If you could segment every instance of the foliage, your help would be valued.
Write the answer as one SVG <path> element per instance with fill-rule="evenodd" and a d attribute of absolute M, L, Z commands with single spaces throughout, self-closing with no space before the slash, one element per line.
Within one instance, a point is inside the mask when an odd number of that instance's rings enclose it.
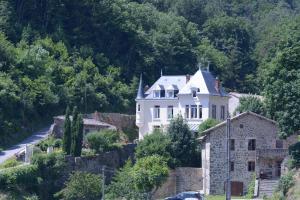
<path fill-rule="evenodd" d="M 220 123 L 220 122 L 215 119 L 209 118 L 208 118 L 199 125 L 198 130 L 199 134 L 202 135 L 202 131 L 203 132 L 208 129 L 213 127 Z"/>
<path fill-rule="evenodd" d="M 75 140 L 73 141 L 74 143 L 74 149 L 73 156 L 81 156 L 82 147 L 83 137 L 83 118 L 81 114 L 79 114 L 75 122 L 74 120 L 73 123 L 76 127 L 76 132 L 72 134 L 75 134 Z"/>
<path fill-rule="evenodd" d="M 0 169 L 13 167 L 17 166 L 21 164 L 21 162 L 17 161 L 16 157 L 11 157 L 13 158 L 8 159 L 2 163 L 0 165 Z"/>
<path fill-rule="evenodd" d="M 74 174 L 70 175 L 68 182 L 65 183 L 66 187 L 59 192 L 56 196 L 61 197 L 61 199 L 68 200 L 96 200 L 101 199 L 102 184 L 102 180 L 103 181 L 101 176 L 85 172 L 75 172 Z"/>
<path fill-rule="evenodd" d="M 289 147 L 289 154 L 291 157 L 292 163 L 293 161 L 293 166 L 295 167 L 299 167 L 300 165 L 300 142 L 298 142 L 294 144 Z"/>
<path fill-rule="evenodd" d="M 138 139 L 138 131 L 136 127 L 128 127 L 123 130 L 126 136 L 128 141 L 131 142 L 132 142 L 136 139 Z"/>
<path fill-rule="evenodd" d="M 266 97 L 266 103 L 268 114 L 274 118 L 278 122 L 281 133 L 279 134 L 283 137 L 286 137 L 294 133 L 300 129 L 299 111 L 300 105 L 299 99 L 300 93 L 300 71 L 299 67 L 300 61 L 300 50 L 299 46 L 300 42 L 300 36 L 299 31 L 295 35 L 292 30 L 288 38 L 283 40 L 276 51 L 274 58 L 265 64 L 264 72 L 264 90 Z M 295 28 L 298 30 L 300 30 L 300 26 L 298 24 Z"/>
<path fill-rule="evenodd" d="M 117 132 L 113 130 L 102 130 L 98 132 L 96 132 L 88 133 L 86 137 L 87 142 L 89 147 L 99 153 L 104 152 L 110 151 L 119 148 L 119 145 L 117 144 L 119 137 L 118 132 Z"/>
<path fill-rule="evenodd" d="M 171 121 L 167 131 L 168 136 L 169 136 L 171 141 L 171 145 L 170 149 L 171 155 L 175 160 L 175 166 L 183 166 L 188 167 L 195 166 L 199 166 L 201 161 L 200 160 L 200 152 L 199 152 L 197 147 L 197 143 L 194 136 L 191 131 L 190 131 L 188 126 L 184 121 L 183 116 L 179 115 Z"/>
<path fill-rule="evenodd" d="M 36 166 L 30 165 L 22 165 L 24 166 L 20 166 L 4 169 L 0 171 L 0 189 L 4 191 L 7 190 L 17 190 L 21 189 L 29 191 L 33 191 L 37 186 L 38 182 L 37 178 L 38 174 L 38 169 Z"/>
<path fill-rule="evenodd" d="M 47 151 L 47 148 L 53 146 L 51 147 L 60 148 L 62 145 L 62 140 L 58 138 L 54 138 L 53 136 L 50 136 L 45 139 L 41 141 L 37 144 L 37 148 L 38 147 L 43 151 Z"/>
<path fill-rule="evenodd" d="M 283 193 L 285 196 L 289 189 L 290 188 L 294 185 L 294 180 L 293 175 L 295 174 L 291 171 L 286 174 L 281 176 L 279 181 L 278 190 L 283 192 Z"/>
<path fill-rule="evenodd" d="M 266 113 L 264 105 L 261 99 L 255 96 L 247 96 L 245 97 L 241 97 L 240 99 L 240 103 L 239 105 L 234 112 L 235 114 L 238 113 L 242 113 L 248 111 L 249 111 L 262 115 L 266 115 Z"/>
<path fill-rule="evenodd" d="M 105 198 L 110 200 L 121 199 L 125 198 L 123 199 L 141 200 L 145 199 L 143 194 L 139 194 L 141 193 L 135 187 L 135 181 L 133 175 L 132 169 L 133 165 L 131 161 L 130 160 L 126 162 L 126 164 L 119 170 L 118 170 L 113 178 L 113 180 L 109 186 L 108 187 Z"/>
<path fill-rule="evenodd" d="M 69 105 L 66 110 L 64 125 L 63 140 L 63 151 L 68 155 L 70 155 L 71 151 L 72 134 L 71 129 L 70 111 Z"/>
<path fill-rule="evenodd" d="M 146 193 L 144 192 L 149 193 L 156 189 L 163 184 L 166 179 L 168 176 L 168 169 L 167 164 L 164 158 L 160 156 L 154 155 L 150 156 L 139 159 L 133 167 L 133 174 L 135 187 L 141 192 Z"/>
<path fill-rule="evenodd" d="M 246 197 L 249 199 L 253 198 L 254 196 L 255 185 L 256 177 L 255 172 L 252 176 L 252 178 L 250 184 L 249 183 Z"/>
<path fill-rule="evenodd" d="M 163 133 L 159 131 L 154 131 L 153 133 L 145 136 L 144 139 L 139 142 L 137 146 L 135 151 L 135 155 L 136 159 L 140 159 L 144 157 L 155 155 L 161 156 L 165 158 L 165 159 L 168 163 L 169 166 L 171 166 L 172 159 L 170 153 L 171 142 L 169 137 Z"/>

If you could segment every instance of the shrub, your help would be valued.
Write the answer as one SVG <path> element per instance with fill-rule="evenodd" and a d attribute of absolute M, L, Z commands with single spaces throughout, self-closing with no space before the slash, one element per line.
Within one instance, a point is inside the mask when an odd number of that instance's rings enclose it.
<path fill-rule="evenodd" d="M 68 200 L 96 200 L 101 199 L 102 184 L 102 180 L 101 176 L 89 173 L 83 172 L 75 172 L 75 173 L 71 175 L 67 183 L 66 182 L 66 187 L 55 195 L 57 197 L 61 197 L 61 199 Z"/>
<path fill-rule="evenodd" d="M 290 187 L 291 188 L 294 185 L 293 172 L 291 171 L 286 174 L 282 176 L 281 177 L 279 181 L 279 184 L 278 189 L 283 192 L 284 196 L 288 191 Z"/>
<path fill-rule="evenodd" d="M 57 138 L 57 139 L 52 136 L 48 137 L 47 139 L 43 140 L 36 145 L 43 151 L 46 151 L 48 147 L 53 146 L 51 147 L 60 148 L 62 147 L 62 140 Z"/>
<path fill-rule="evenodd" d="M 95 132 L 94 132 L 87 134 L 86 139 L 89 147 L 94 150 L 98 153 L 106 152 L 117 149 L 121 146 L 117 143 L 119 136 L 117 132 L 113 130 L 101 130 L 103 131 Z"/>
<path fill-rule="evenodd" d="M 158 155 L 164 157 L 169 164 L 170 167 L 171 158 L 170 151 L 171 139 L 167 136 L 169 135 L 164 135 L 162 132 L 158 131 L 154 131 L 153 133 L 146 136 L 145 136 L 143 140 L 138 143 L 135 154 L 136 158 L 138 159 L 149 156 L 154 155 Z"/>
<path fill-rule="evenodd" d="M 208 119 L 207 119 L 200 124 L 198 129 L 199 135 L 202 135 L 202 131 L 203 132 L 208 129 L 215 126 L 215 125 L 220 124 L 218 123 L 220 122 L 215 119 L 210 118 Z"/>
<path fill-rule="evenodd" d="M 19 161 L 18 162 L 14 156 L 13 158 L 11 158 L 7 160 L 3 163 L 0 165 L 0 169 L 13 167 L 17 166 L 21 164 Z"/>
<path fill-rule="evenodd" d="M 295 166 L 300 166 L 300 142 L 299 142 L 295 143 L 296 144 L 290 146 L 289 149 L 289 153 L 291 157 L 294 161 L 294 166 L 297 167 Z"/>
<path fill-rule="evenodd" d="M 7 190 L 13 189 L 17 189 L 21 188 L 25 190 L 33 190 L 37 185 L 38 170 L 37 166 L 31 165 L 22 165 L 24 166 L 19 166 L 11 168 L 1 170 L 0 175 L 0 189 L 4 191 Z"/>
<path fill-rule="evenodd" d="M 125 127 L 123 131 L 127 138 L 129 142 L 132 142 L 136 139 L 138 139 L 138 130 L 136 128 L 132 127 L 127 127 L 126 129 Z"/>
<path fill-rule="evenodd" d="M 253 198 L 254 194 L 255 186 L 256 177 L 255 172 L 252 176 L 252 178 L 250 184 L 249 184 L 247 193 L 246 197 L 249 199 Z"/>

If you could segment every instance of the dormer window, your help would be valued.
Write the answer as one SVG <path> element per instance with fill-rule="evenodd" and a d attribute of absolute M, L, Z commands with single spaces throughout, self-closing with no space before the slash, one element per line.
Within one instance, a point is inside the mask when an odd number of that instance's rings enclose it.
<path fill-rule="evenodd" d="M 197 91 L 196 90 L 192 90 L 192 96 L 195 97 L 197 96 Z"/>
<path fill-rule="evenodd" d="M 169 98 L 173 98 L 174 96 L 174 91 L 172 90 L 168 90 L 167 93 L 167 97 Z"/>
<path fill-rule="evenodd" d="M 155 90 L 153 94 L 154 96 L 154 98 L 160 98 L 160 91 Z"/>

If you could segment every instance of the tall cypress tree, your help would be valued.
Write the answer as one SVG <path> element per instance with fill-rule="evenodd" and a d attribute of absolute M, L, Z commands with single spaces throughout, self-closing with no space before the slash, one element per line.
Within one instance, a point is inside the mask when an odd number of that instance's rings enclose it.
<path fill-rule="evenodd" d="M 75 154 L 73 155 L 77 156 L 81 156 L 82 147 L 83 133 L 83 118 L 81 114 L 79 114 L 76 121 L 76 139 L 75 150 Z"/>
<path fill-rule="evenodd" d="M 69 155 L 71 150 L 72 134 L 71 127 L 70 114 L 70 110 L 69 105 L 66 110 L 65 120 L 64 125 L 63 142 L 63 151 L 68 155 Z"/>
<path fill-rule="evenodd" d="M 72 136 L 71 143 L 71 150 L 70 152 L 72 156 L 75 156 L 76 148 L 77 133 L 78 133 L 77 129 L 77 125 L 78 111 L 77 107 L 75 106 L 73 109 L 71 131 L 72 131 L 71 136 Z"/>

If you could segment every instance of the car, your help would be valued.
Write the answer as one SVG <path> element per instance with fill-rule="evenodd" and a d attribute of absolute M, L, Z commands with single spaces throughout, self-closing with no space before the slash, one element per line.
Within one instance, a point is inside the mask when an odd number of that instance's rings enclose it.
<path fill-rule="evenodd" d="M 193 191 L 189 191 L 187 192 L 183 192 L 176 195 L 177 196 L 169 197 L 165 198 L 165 200 L 204 200 L 204 196 L 198 192 Z"/>

